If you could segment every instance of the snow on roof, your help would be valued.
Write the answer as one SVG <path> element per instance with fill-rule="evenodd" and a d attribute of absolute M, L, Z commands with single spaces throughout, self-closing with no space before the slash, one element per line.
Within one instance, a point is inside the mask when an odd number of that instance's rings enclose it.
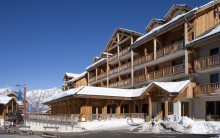
<path fill-rule="evenodd" d="M 142 88 L 134 89 L 126 89 L 112 88 L 98 87 L 86 86 L 82 86 L 77 88 L 71 89 L 68 90 L 58 94 L 52 98 L 50 98 L 44 101 L 44 103 L 45 103 L 60 99 L 70 96 L 77 95 L 98 96 L 116 97 L 129 98 L 133 98 L 141 96 L 150 86 L 155 85 L 159 87 L 167 92 L 172 93 L 177 93 L 179 92 L 189 84 L 190 80 L 185 80 L 187 81 L 171 82 L 153 82 L 147 86 Z"/>
<path fill-rule="evenodd" d="M 8 102 L 13 98 L 5 95 L 0 95 L 0 104 L 4 104 L 4 105 L 8 103 Z"/>
<path fill-rule="evenodd" d="M 147 87 L 136 89 L 124 89 L 112 88 L 98 87 L 86 86 L 78 92 L 77 91 L 77 95 L 90 95 L 101 96 L 105 96 L 122 97 L 138 97 L 140 93 L 143 93 L 146 89 Z"/>
<path fill-rule="evenodd" d="M 211 30 L 207 33 L 195 39 L 189 43 L 188 42 L 187 46 L 191 46 L 196 43 L 202 40 L 210 38 L 218 34 L 220 34 L 220 25 L 217 26 L 217 27 Z"/>
<path fill-rule="evenodd" d="M 189 85 L 190 80 L 185 80 L 187 81 L 172 82 L 154 82 L 154 84 L 167 91 L 168 92 L 173 93 L 177 93 L 181 91 L 188 83 Z"/>
<path fill-rule="evenodd" d="M 18 105 L 23 105 L 23 101 L 19 101 L 21 100 L 17 101 L 16 101 Z"/>
<path fill-rule="evenodd" d="M 87 67 L 86 70 L 87 70 L 97 65 L 97 64 L 104 63 L 106 60 L 106 58 L 103 58 L 98 61 Z"/>
<path fill-rule="evenodd" d="M 79 76 L 79 74 L 70 73 L 66 72 L 65 75 L 68 75 L 66 76 L 74 78 Z"/>
<path fill-rule="evenodd" d="M 126 31 L 131 33 L 135 33 L 140 35 L 144 35 L 142 33 L 128 29 L 123 28 L 119 27 L 117 27 L 116 31 L 118 29 Z"/>
<path fill-rule="evenodd" d="M 67 82 L 73 82 L 83 77 L 84 76 L 86 76 L 84 75 L 88 72 L 86 71 L 82 73 L 77 76 L 78 77 L 73 78 Z"/>
<path fill-rule="evenodd" d="M 164 17 L 165 20 L 170 13 L 175 7 L 185 7 L 189 9 L 192 9 L 185 4 L 174 4 L 167 13 Z"/>

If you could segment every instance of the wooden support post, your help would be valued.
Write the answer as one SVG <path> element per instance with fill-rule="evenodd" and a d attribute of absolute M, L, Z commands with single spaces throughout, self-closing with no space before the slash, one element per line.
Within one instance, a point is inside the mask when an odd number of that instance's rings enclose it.
<path fill-rule="evenodd" d="M 107 63 L 106 72 L 107 82 L 106 86 L 108 89 L 109 85 L 109 62 L 108 64 L 109 57 L 109 53 L 107 53 L 107 60 L 106 58 Z"/>
<path fill-rule="evenodd" d="M 168 104 L 169 104 L 168 101 L 168 94 L 166 94 L 165 97 L 165 117 L 168 116 L 168 107 L 169 109 Z"/>
<path fill-rule="evenodd" d="M 152 118 L 152 106 L 151 95 L 149 93 L 148 100 L 148 110 L 149 122 Z"/>
<path fill-rule="evenodd" d="M 90 76 L 89 72 L 88 71 L 88 77 L 87 75 L 88 79 L 87 83 L 88 81 L 88 86 L 90 86 L 90 80 L 89 82 Z"/>
<path fill-rule="evenodd" d="M 131 46 L 131 88 L 132 86 L 133 88 L 134 82 L 134 77 L 133 64 L 134 55 L 133 54 L 133 50 Z M 131 45 L 133 44 L 133 37 L 131 37 Z"/>
<path fill-rule="evenodd" d="M 188 27 L 187 23 L 184 23 L 184 40 L 185 54 L 185 75 L 188 75 L 189 74 L 188 70 L 189 68 L 189 64 L 188 66 L 189 62 L 189 56 L 188 58 L 189 54 L 188 51 L 186 47 L 186 44 L 188 44 L 188 33 L 187 29 Z"/>
<path fill-rule="evenodd" d="M 97 67 L 95 68 L 96 74 L 96 79 L 95 79 L 97 82 L 97 77 L 98 71 Z"/>
<path fill-rule="evenodd" d="M 156 61 L 157 57 L 157 43 L 156 38 L 153 39 L 154 43 L 154 61 Z"/>

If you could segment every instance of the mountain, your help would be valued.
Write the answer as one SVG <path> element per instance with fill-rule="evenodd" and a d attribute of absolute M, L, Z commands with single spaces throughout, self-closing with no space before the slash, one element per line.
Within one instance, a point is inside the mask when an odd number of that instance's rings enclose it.
<path fill-rule="evenodd" d="M 0 94 L 7 95 L 9 95 L 7 94 L 14 92 L 9 88 L 0 88 Z"/>
<path fill-rule="evenodd" d="M 43 102 L 47 99 L 49 98 L 50 99 L 54 97 L 58 94 L 62 92 L 60 89 L 56 88 L 51 88 L 53 89 L 38 90 L 34 90 L 28 91 L 26 95 L 27 99 L 28 102 L 27 107 L 28 112 L 44 112 L 48 110 L 49 109 L 50 109 L 47 105 L 43 105 L 42 102 Z"/>

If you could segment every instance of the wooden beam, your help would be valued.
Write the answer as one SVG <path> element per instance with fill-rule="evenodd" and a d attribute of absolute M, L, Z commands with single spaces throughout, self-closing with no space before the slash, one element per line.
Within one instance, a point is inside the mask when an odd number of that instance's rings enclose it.
<path fill-rule="evenodd" d="M 152 119 L 152 106 L 151 95 L 149 95 L 148 98 L 148 109 L 149 121 Z"/>
<path fill-rule="evenodd" d="M 168 107 L 169 109 L 168 104 L 169 104 L 168 101 L 168 95 L 166 95 L 165 98 L 165 117 L 168 116 Z"/>

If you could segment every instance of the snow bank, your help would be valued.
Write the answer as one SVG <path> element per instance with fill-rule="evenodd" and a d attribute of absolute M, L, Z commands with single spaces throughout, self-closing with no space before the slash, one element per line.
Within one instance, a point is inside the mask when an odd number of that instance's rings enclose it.
<path fill-rule="evenodd" d="M 184 116 L 184 117 L 173 115 L 168 115 L 163 121 L 155 122 L 156 121 L 151 122 L 147 122 L 142 125 L 142 127 L 139 127 L 139 132 L 159 133 L 170 132 L 176 132 L 192 134 L 216 134 L 220 133 L 220 122 L 216 122 L 214 121 L 210 122 L 206 121 L 195 121 L 190 118 Z"/>

